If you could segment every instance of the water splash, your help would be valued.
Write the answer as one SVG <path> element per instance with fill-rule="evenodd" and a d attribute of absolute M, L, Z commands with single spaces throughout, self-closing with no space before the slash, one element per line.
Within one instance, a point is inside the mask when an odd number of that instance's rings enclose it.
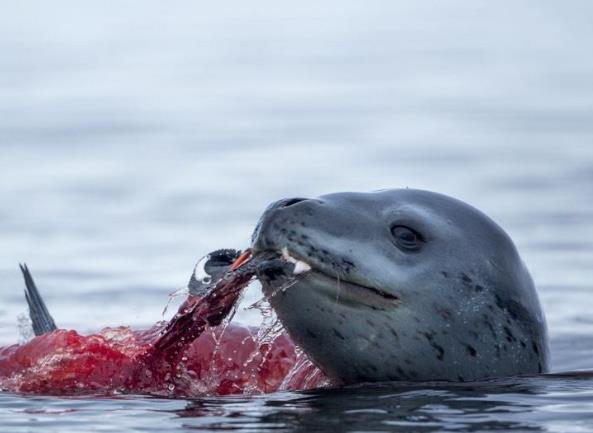
<path fill-rule="evenodd" d="M 174 300 L 180 296 L 185 296 L 189 295 L 189 289 L 187 286 L 178 289 L 172 292 L 168 295 L 168 299 L 166 304 L 161 314 L 162 317 L 165 317 L 166 313 L 167 313 L 168 309 L 173 301 Z"/>
<path fill-rule="evenodd" d="M 17 316 L 18 340 L 18 344 L 22 345 L 32 340 L 35 336 L 32 325 L 32 322 L 28 314 L 22 313 Z"/>

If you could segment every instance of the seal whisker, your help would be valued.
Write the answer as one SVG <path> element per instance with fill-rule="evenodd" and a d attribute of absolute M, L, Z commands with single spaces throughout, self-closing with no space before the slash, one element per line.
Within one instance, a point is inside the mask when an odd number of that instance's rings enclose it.
<path fill-rule="evenodd" d="M 298 279 L 294 279 L 292 280 L 291 280 L 287 283 L 281 286 L 275 290 L 268 296 L 263 296 L 268 300 L 269 300 L 274 297 L 280 292 L 284 292 L 295 285 L 298 281 Z"/>

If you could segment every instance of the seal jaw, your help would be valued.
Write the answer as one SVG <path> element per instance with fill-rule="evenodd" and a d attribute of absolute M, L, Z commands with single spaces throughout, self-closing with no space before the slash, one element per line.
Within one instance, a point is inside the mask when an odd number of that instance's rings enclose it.
<path fill-rule="evenodd" d="M 307 263 L 305 261 L 296 259 L 289 254 L 287 247 L 283 247 L 281 251 L 283 259 L 290 263 L 294 264 L 293 274 L 296 275 L 306 272 L 311 271 L 311 266 Z"/>
<path fill-rule="evenodd" d="M 284 272 L 285 277 L 300 280 L 304 283 L 316 281 L 315 286 L 321 288 L 320 292 L 331 301 L 354 308 L 364 305 L 376 309 L 388 310 L 398 306 L 400 302 L 400 297 L 381 289 L 366 285 L 346 279 L 337 274 L 332 275 L 322 266 L 316 263 L 308 262 L 296 253 L 289 252 L 288 247 L 283 247 L 278 251 L 274 251 L 285 264 L 291 268 L 286 276 L 286 266 L 282 271 L 278 265 L 278 272 Z M 259 279 L 267 279 L 270 286 L 285 284 L 284 282 L 279 284 L 271 281 L 270 277 L 270 265 L 266 264 L 266 273 L 261 274 Z"/>
<path fill-rule="evenodd" d="M 387 301 L 383 297 L 357 285 L 340 281 L 340 288 L 338 292 L 336 279 L 328 276 L 314 269 L 308 272 L 294 276 L 292 272 L 294 265 L 281 260 L 285 267 L 282 272 L 272 272 L 268 269 L 258 274 L 263 290 L 284 326 L 293 339 L 324 372 L 338 383 L 351 383 L 378 380 L 388 380 L 396 378 L 385 373 L 388 369 L 384 367 L 374 372 L 375 364 L 385 366 L 389 365 L 390 351 L 382 348 L 386 338 L 392 344 L 398 344 L 395 330 L 397 326 L 392 319 L 392 311 L 397 302 Z M 395 331 L 387 333 L 383 330 L 391 328 Z"/>

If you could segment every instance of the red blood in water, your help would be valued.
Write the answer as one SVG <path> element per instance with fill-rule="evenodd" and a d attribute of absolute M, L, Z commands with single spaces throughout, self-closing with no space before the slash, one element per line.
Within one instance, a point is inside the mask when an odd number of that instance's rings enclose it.
<path fill-rule="evenodd" d="M 283 332 L 270 343 L 262 344 L 257 341 L 257 329 L 233 325 L 210 328 L 189 345 L 178 362 L 172 366 L 170 375 L 161 376 L 146 363 L 145 356 L 151 349 L 151 344 L 146 342 L 146 335 L 154 331 L 135 332 L 125 327 L 104 329 L 96 335 L 82 336 L 74 331 L 59 330 L 36 338 L 23 345 L 16 345 L 0 349 L 0 388 L 16 392 L 53 394 L 57 395 L 124 392 L 184 396 L 217 395 L 271 392 L 282 389 L 286 390 L 307 389 L 324 385 L 326 380 L 322 373 L 310 363 L 304 354 L 299 354 L 290 338 Z"/>
<path fill-rule="evenodd" d="M 143 331 L 133 331 L 127 327 L 107 328 L 94 335 L 83 336 L 74 331 L 60 330 L 37 337 L 25 344 L 0 348 L 0 389 L 17 392 L 62 395 L 76 394 L 147 393 L 172 396 L 190 396 L 272 392 L 278 390 L 308 389 L 328 384 L 327 379 L 294 344 L 285 332 L 263 343 L 257 339 L 257 329 L 231 325 L 221 324 L 233 307 L 241 290 L 247 285 L 253 274 L 243 273 L 217 284 L 216 289 L 202 298 L 189 298 L 171 322 Z"/>

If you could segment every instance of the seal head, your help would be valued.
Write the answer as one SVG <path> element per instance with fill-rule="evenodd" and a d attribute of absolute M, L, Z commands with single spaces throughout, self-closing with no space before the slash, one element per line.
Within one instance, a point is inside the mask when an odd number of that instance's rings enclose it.
<path fill-rule="evenodd" d="M 486 215 L 459 200 L 428 191 L 400 189 L 368 193 L 335 193 L 314 199 L 292 198 L 274 203 L 266 209 L 254 231 L 252 246 L 254 255 L 270 250 L 283 254 L 295 275 L 285 266 L 262 269 L 258 274 L 264 291 L 288 332 L 327 375 L 342 383 L 399 380 L 428 381 L 462 381 L 547 372 L 549 360 L 546 324 L 532 279 L 509 236 Z"/>

